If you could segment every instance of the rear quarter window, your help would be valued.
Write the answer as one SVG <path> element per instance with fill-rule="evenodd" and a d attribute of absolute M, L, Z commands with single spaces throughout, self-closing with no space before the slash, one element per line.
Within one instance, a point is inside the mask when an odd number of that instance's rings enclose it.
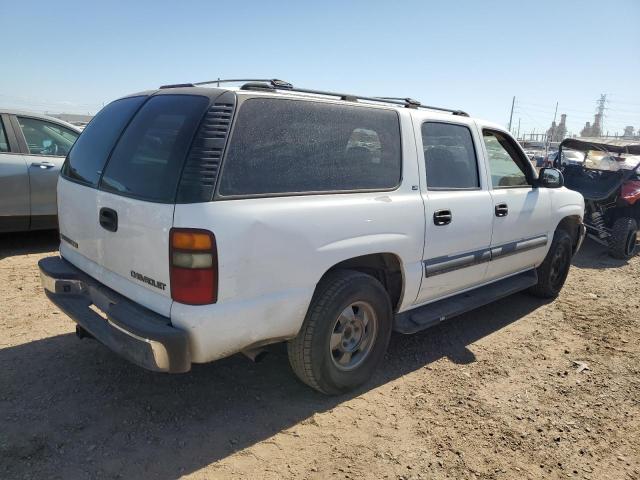
<path fill-rule="evenodd" d="M 218 192 L 219 196 L 247 196 L 393 189 L 399 184 L 401 176 L 401 148 L 399 118 L 394 110 L 295 100 L 253 98 L 245 101 L 239 111 L 224 163 Z"/>
<path fill-rule="evenodd" d="M 153 97 L 145 103 L 126 129 L 114 150 L 106 167 L 100 183 L 100 189 L 153 202 L 173 203 L 185 159 L 196 130 L 209 104 L 208 97 L 192 95 L 161 95 Z"/>
<path fill-rule="evenodd" d="M 127 123 L 147 97 L 139 96 L 117 100 L 104 107 L 92 120 L 84 130 L 73 146 L 62 169 L 62 176 L 77 182 L 96 187 L 108 157 L 116 141 Z"/>

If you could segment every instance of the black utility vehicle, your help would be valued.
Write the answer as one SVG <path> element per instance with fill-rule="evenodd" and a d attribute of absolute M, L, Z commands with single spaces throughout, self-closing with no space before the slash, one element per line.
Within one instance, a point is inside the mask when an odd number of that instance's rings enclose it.
<path fill-rule="evenodd" d="M 593 138 L 568 138 L 561 143 L 555 161 L 555 166 L 562 169 L 566 187 L 581 193 L 585 200 L 585 212 L 584 221 L 589 235 L 596 240 L 607 245 L 611 256 L 620 259 L 629 259 L 638 252 L 640 238 L 638 231 L 640 220 L 640 142 L 636 141 Z M 563 149 L 583 152 L 583 159 L 581 163 L 572 162 L 560 164 Z"/>

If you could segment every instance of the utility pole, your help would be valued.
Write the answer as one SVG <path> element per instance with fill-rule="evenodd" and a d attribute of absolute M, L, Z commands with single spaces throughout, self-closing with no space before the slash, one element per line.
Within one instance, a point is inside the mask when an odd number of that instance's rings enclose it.
<path fill-rule="evenodd" d="M 518 120 L 518 127 L 517 132 L 516 139 L 519 139 L 520 133 L 520 124 L 521 119 L 519 117 Z"/>
<path fill-rule="evenodd" d="M 513 114 L 515 102 L 516 97 L 514 96 L 513 95 L 511 110 L 510 114 L 509 127 L 509 132 L 512 133 L 511 131 Z"/>
<path fill-rule="evenodd" d="M 553 136 L 555 132 L 551 129 L 551 135 L 546 135 L 545 148 L 545 158 L 548 154 L 549 144 L 552 139 L 552 134 Z M 558 102 L 556 102 L 556 108 L 555 106 L 554 116 L 552 124 L 552 128 L 554 126 L 557 118 Z"/>

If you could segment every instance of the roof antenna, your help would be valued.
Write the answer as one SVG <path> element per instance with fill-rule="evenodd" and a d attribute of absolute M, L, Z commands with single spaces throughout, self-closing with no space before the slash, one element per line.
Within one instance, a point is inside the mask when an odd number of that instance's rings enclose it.
<path fill-rule="evenodd" d="M 217 86 L 218 87 L 220 87 L 220 77 L 218 77 Z"/>

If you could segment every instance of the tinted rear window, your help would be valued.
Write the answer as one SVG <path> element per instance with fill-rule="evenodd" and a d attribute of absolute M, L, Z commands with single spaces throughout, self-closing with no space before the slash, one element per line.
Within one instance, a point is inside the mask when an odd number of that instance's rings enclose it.
<path fill-rule="evenodd" d="M 140 110 L 125 131 L 112 154 L 100 183 L 100 189 L 124 195 L 151 201 L 173 203 L 184 161 L 195 132 L 209 104 L 208 98 L 200 96 L 178 95 L 159 95 L 151 98 Z"/>
<path fill-rule="evenodd" d="M 240 196 L 266 194 L 389 189 L 399 185 L 401 173 L 401 151 L 398 113 L 391 110 L 293 100 L 269 99 L 248 99 L 240 109 L 224 162 L 219 192 L 223 196 Z"/>
<path fill-rule="evenodd" d="M 83 183 L 96 186 L 100 177 L 103 167 L 114 144 L 129 120 L 147 97 L 141 96 L 139 97 L 132 97 L 114 101 L 102 109 L 87 126 L 70 151 L 66 162 L 62 170 L 62 175 L 70 179 Z"/>

